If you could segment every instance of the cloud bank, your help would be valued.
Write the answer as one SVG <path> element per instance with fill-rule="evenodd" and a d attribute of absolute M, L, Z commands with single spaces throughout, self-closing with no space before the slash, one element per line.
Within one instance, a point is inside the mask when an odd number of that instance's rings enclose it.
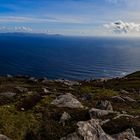
<path fill-rule="evenodd" d="M 137 24 L 133 22 L 130 23 L 121 21 L 115 21 L 117 22 L 112 22 L 108 24 L 106 24 L 103 26 L 115 33 L 126 33 L 124 34 L 131 33 L 140 33 L 140 24 Z"/>
<path fill-rule="evenodd" d="M 33 31 L 31 27 L 20 26 L 16 27 L 18 26 L 12 27 L 8 27 L 2 26 L 4 27 L 0 27 L 0 31 L 1 33 L 14 32 L 28 32 L 28 33 Z"/>

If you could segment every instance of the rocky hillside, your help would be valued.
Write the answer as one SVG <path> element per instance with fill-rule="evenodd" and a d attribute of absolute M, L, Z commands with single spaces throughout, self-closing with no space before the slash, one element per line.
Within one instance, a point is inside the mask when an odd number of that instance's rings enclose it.
<path fill-rule="evenodd" d="M 37 79 L 32 77 L 28 77 L 20 76 L 13 77 L 9 75 L 6 77 L 0 77 L 0 140 L 127 140 L 139 140 L 140 136 L 140 72 L 137 72 L 122 78 L 106 79 L 101 79 L 80 81 L 58 80 Z"/>

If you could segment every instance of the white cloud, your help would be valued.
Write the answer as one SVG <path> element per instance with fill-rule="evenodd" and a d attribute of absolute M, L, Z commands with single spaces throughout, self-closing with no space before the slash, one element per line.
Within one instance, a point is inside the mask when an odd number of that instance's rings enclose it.
<path fill-rule="evenodd" d="M 41 18 L 35 17 L 31 17 L 15 16 L 5 16 L 7 17 L 0 16 L 0 22 L 3 23 L 1 22 L 5 23 L 9 22 L 20 23 L 46 23 L 50 22 L 55 23 L 71 23 L 80 24 L 85 23 L 90 19 L 80 18 L 78 15 L 77 17 L 75 16 L 76 17 L 70 16 L 62 16 L 56 15 L 54 16 L 47 17 Z"/>
<path fill-rule="evenodd" d="M 103 26 L 110 30 L 116 33 L 140 33 L 140 24 L 137 24 L 133 22 L 130 23 L 121 21 L 115 21 L 117 22 L 112 22 L 108 24 L 106 24 Z"/>
<path fill-rule="evenodd" d="M 4 32 L 2 33 L 9 32 L 32 32 L 33 31 L 31 27 L 19 26 L 18 28 L 17 26 L 13 27 L 8 27 L 2 26 L 4 27 L 0 27 L 0 32 Z"/>

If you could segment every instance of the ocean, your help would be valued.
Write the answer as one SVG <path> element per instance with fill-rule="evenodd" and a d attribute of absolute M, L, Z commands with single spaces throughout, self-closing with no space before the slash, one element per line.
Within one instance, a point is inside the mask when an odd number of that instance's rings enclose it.
<path fill-rule="evenodd" d="M 41 34 L 35 35 L 31 34 L 9 33 L 4 34 L 0 34 L 0 75 L 4 76 L 8 74 L 13 75 L 25 75 L 42 78 L 42 77 L 46 77 L 49 79 L 68 79 L 72 80 L 76 79 L 79 80 L 84 79 L 105 78 L 120 77 L 135 71 L 140 70 L 140 38 L 136 38 L 98 37 L 75 37 L 56 35 L 45 35 Z"/>

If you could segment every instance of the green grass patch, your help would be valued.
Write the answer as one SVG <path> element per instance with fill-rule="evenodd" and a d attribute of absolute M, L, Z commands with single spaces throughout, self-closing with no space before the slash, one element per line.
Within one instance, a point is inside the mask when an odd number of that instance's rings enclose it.
<path fill-rule="evenodd" d="M 38 124 L 38 122 L 34 114 L 30 112 L 20 112 L 16 111 L 15 107 L 13 106 L 1 106 L 0 109 L 0 133 L 10 137 L 11 139 L 16 140 L 20 140 L 24 139 L 25 136 L 27 132 L 31 130 L 35 130 L 37 128 Z"/>
<path fill-rule="evenodd" d="M 96 89 L 98 90 L 94 90 L 93 94 L 93 98 L 99 100 L 97 99 L 101 100 L 99 99 L 105 99 L 113 96 L 117 96 L 118 94 L 118 92 L 108 89 Z"/>

